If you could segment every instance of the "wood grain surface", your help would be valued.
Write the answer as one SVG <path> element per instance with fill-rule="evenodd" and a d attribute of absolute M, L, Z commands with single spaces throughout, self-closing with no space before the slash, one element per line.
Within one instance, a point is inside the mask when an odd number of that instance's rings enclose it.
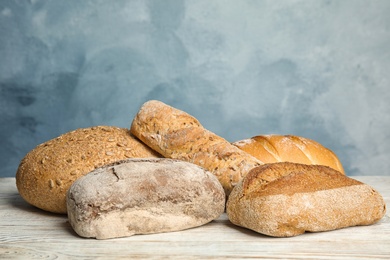
<path fill-rule="evenodd" d="M 333 231 L 316 233 L 306 233 L 299 236 L 288 238 L 272 238 L 232 225 L 224 214 L 216 220 L 197 228 L 176 232 L 146 235 L 137 235 L 130 237 L 105 240 L 88 239 L 77 236 L 69 224 L 65 215 L 58 215 L 45 212 L 29 205 L 20 197 L 17 191 L 14 178 L 0 178 L 0 259 L 132 259 L 136 258 L 167 259 L 240 259 L 246 258 L 285 259 L 390 259 L 390 219 L 388 211 L 380 222 L 370 226 L 352 227 Z M 380 192 L 389 206 L 390 200 L 390 177 L 384 176 L 354 176 L 352 177 L 372 186 Z"/>

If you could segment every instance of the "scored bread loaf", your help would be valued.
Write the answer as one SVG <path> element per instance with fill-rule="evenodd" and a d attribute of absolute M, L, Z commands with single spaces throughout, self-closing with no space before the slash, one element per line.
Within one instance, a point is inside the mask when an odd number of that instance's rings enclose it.
<path fill-rule="evenodd" d="M 39 145 L 29 152 L 21 161 L 16 173 L 16 184 L 19 192 L 23 199 L 34 206 L 44 210 L 56 213 L 66 214 L 66 193 L 68 189 L 75 180 L 100 166 L 120 160 L 137 157 L 162 157 L 160 155 L 145 145 L 136 138 L 130 134 L 128 129 L 109 126 L 96 126 L 94 127 L 78 129 L 67 133 Z"/>
<path fill-rule="evenodd" d="M 133 120 L 130 129 L 133 134 L 150 147 L 165 157 L 182 160 L 196 164 L 206 169 L 216 175 L 224 188 L 227 196 L 230 193 L 235 184 L 252 168 L 263 163 L 221 137 L 204 128 L 197 119 L 181 110 L 174 108 L 160 101 L 152 100 L 143 104 L 139 111 Z"/>
<path fill-rule="evenodd" d="M 305 164 L 325 165 L 337 170 L 344 174 L 345 174 L 342 164 L 334 152 L 315 141 L 307 138 L 291 135 L 259 135 L 251 138 L 234 142 L 233 144 L 239 148 L 266 163 L 285 162 L 289 162 Z"/>
<path fill-rule="evenodd" d="M 308 165 L 286 162 L 266 164 L 253 168 L 233 190 L 228 199 L 226 210 L 229 219 L 233 224 L 244 227 L 269 236 L 282 237 L 298 236 L 306 231 L 312 232 L 327 231 L 352 226 L 373 224 L 381 219 L 386 211 L 386 206 L 381 195 L 371 187 L 347 176 L 329 167 L 320 165 Z"/>

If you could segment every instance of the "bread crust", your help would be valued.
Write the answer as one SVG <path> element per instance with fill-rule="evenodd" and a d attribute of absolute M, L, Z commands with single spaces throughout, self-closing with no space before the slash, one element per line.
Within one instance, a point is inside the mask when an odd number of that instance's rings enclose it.
<path fill-rule="evenodd" d="M 323 165 L 328 166 L 344 174 L 345 172 L 341 162 L 335 153 L 314 140 L 294 135 L 260 135 L 250 138 L 234 142 L 233 144 L 239 148 L 266 163 L 285 162 L 289 162 L 305 164 Z"/>
<path fill-rule="evenodd" d="M 130 129 L 132 133 L 150 147 L 165 157 L 182 160 L 196 164 L 206 169 L 216 175 L 224 188 L 227 195 L 231 192 L 232 189 L 250 169 L 264 163 L 240 149 L 221 137 L 204 128 L 196 118 L 180 110 L 167 105 L 160 101 L 152 100 L 143 104 L 139 111 L 133 120 Z"/>
<path fill-rule="evenodd" d="M 120 160 L 137 157 L 162 157 L 160 155 L 145 145 L 136 138 L 130 134 L 128 129 L 110 126 L 97 126 L 93 127 L 77 129 L 62 135 L 39 145 L 32 150 L 22 159 L 20 164 L 16 173 L 16 185 L 21 196 L 29 203 L 43 210 L 55 213 L 66 214 L 66 201 L 65 197 L 68 189 L 75 180 L 98 167 Z"/>
<path fill-rule="evenodd" d="M 68 218 L 72 227 L 80 236 L 101 239 L 130 236 L 136 234 L 146 234 L 177 231 L 195 227 L 205 224 L 217 218 L 224 212 L 225 204 L 225 194 L 221 185 L 215 176 L 197 165 L 182 161 L 163 158 L 149 158 L 147 159 L 128 159 L 101 167 L 78 179 L 70 188 L 67 194 Z"/>
<path fill-rule="evenodd" d="M 248 228 L 265 235 L 277 237 L 288 237 L 302 234 L 307 231 L 312 232 L 327 231 L 352 226 L 373 224 L 381 219 L 386 211 L 386 206 L 381 195 L 370 186 L 348 177 L 329 167 L 318 165 L 308 165 L 285 162 L 267 164 L 254 168 L 246 176 L 234 189 L 228 199 L 226 210 L 230 221 L 236 225 Z"/>

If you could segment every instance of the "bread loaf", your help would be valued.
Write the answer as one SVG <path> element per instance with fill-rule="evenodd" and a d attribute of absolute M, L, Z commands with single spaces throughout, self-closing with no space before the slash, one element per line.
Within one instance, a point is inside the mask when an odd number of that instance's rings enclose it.
<path fill-rule="evenodd" d="M 131 133 L 137 137 L 150 147 L 165 157 L 169 158 L 178 159 L 196 164 L 206 169 L 216 175 L 224 188 L 227 196 L 234 186 L 251 168 L 262 164 L 262 162 L 233 145 L 226 140 L 204 128 L 196 118 L 182 111 L 167 105 L 159 101 L 152 100 L 147 102 L 140 108 L 131 125 Z"/>
<path fill-rule="evenodd" d="M 207 223 L 217 218 L 224 212 L 225 202 L 225 193 L 217 178 L 211 173 L 196 165 L 181 161 L 162 158 L 160 159 L 129 159 L 99 168 L 75 181 L 69 190 L 67 196 L 68 218 L 72 227 L 80 236 L 101 239 L 129 236 L 136 234 L 145 234 L 175 231 L 196 227 Z"/>
<path fill-rule="evenodd" d="M 236 225 L 244 227 L 269 236 L 280 237 L 287 237 L 299 235 L 307 231 L 311 232 L 326 231 L 352 226 L 373 224 L 384 216 L 386 209 L 384 201 L 381 195 L 371 187 L 347 176 L 327 166 L 298 164 L 286 162 L 266 164 L 252 169 L 246 176 L 233 190 L 228 199 L 226 209 L 229 220 Z"/>
<path fill-rule="evenodd" d="M 261 135 L 250 138 L 234 142 L 233 144 L 239 148 L 266 163 L 285 162 L 289 162 L 307 164 L 323 165 L 328 166 L 345 174 L 342 164 L 336 154 L 316 141 L 302 137 L 290 135 Z"/>
<path fill-rule="evenodd" d="M 159 154 L 152 150 L 130 134 L 128 129 L 106 126 L 97 126 L 95 127 L 79 129 L 64 134 L 58 137 L 39 145 L 28 153 L 22 160 L 18 168 L 16 175 L 16 185 L 21 196 L 29 203 L 37 207 L 50 212 L 66 214 L 66 193 L 71 184 L 78 178 L 98 167 L 123 159 L 137 157 L 161 157 Z"/>

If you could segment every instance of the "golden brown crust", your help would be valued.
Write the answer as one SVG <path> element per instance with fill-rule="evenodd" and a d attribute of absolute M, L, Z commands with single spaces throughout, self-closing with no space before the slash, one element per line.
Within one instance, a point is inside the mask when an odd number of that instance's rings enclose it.
<path fill-rule="evenodd" d="M 250 138 L 234 142 L 233 144 L 248 153 L 266 163 L 285 162 L 289 162 L 305 164 L 325 165 L 337 170 L 344 174 L 345 174 L 343 167 L 339 159 L 334 152 L 315 141 L 307 138 L 291 135 L 260 135 Z"/>
<path fill-rule="evenodd" d="M 66 133 L 58 137 L 39 145 L 28 153 L 22 160 L 16 174 L 16 184 L 20 194 L 26 201 L 35 206 L 44 210 L 56 213 L 66 214 L 66 203 L 65 198 L 67 190 L 76 179 L 103 165 L 128 158 L 143 157 L 161 157 L 159 154 L 152 150 L 130 134 L 129 129 L 107 126 L 95 126 L 95 127 L 79 129 Z"/>
<path fill-rule="evenodd" d="M 243 189 L 254 196 L 266 196 L 280 194 L 285 194 L 304 193 L 337 188 L 354 185 L 358 185 L 363 183 L 351 178 L 347 178 L 339 172 L 329 167 L 321 165 L 315 165 L 317 166 L 285 162 L 275 163 L 265 164 L 252 169 L 247 175 L 243 182 Z"/>
<path fill-rule="evenodd" d="M 278 237 L 296 236 L 307 231 L 313 232 L 333 230 L 350 226 L 363 225 L 369 225 L 378 221 L 384 216 L 386 208 L 383 198 L 379 193 L 369 186 L 351 178 L 329 167 L 317 165 L 307 165 L 285 162 L 267 164 L 253 168 L 234 189 L 228 199 L 226 210 L 230 221 L 234 224 L 245 227 L 266 235 Z"/>
<path fill-rule="evenodd" d="M 234 186 L 252 168 L 263 163 L 262 162 L 233 145 L 221 137 L 209 131 L 202 126 L 196 118 L 182 111 L 167 105 L 159 101 L 152 100 L 145 103 L 140 109 L 133 121 L 131 127 L 131 132 L 146 144 L 156 151 L 168 158 L 178 159 L 196 164 L 206 169 L 216 175 L 223 186 L 227 196 Z"/>

